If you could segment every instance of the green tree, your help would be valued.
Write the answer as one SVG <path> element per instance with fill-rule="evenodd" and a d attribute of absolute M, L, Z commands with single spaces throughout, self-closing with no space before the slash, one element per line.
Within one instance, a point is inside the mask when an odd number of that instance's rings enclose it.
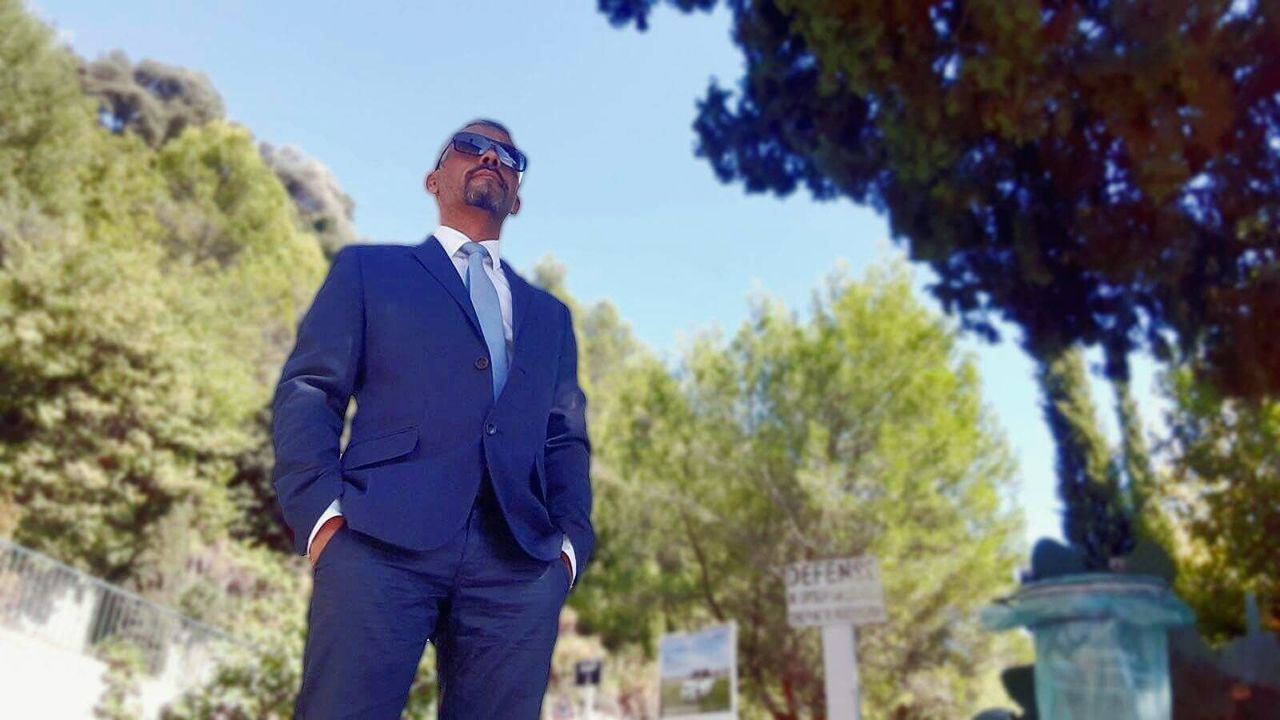
<path fill-rule="evenodd" d="M 1165 358 L 1175 341 L 1221 390 L 1246 397 L 1280 393 L 1280 339 L 1270 326 L 1280 314 L 1280 69 L 1279 16 L 1276 3 L 1217 0 L 1164 0 L 1010 3 L 1001 0 L 729 1 L 735 41 L 745 54 L 745 73 L 735 93 L 713 83 L 697 108 L 698 150 L 723 181 L 742 181 L 747 191 L 787 194 L 804 185 L 818 198 L 843 196 L 886 212 L 893 234 L 938 275 L 933 294 L 969 328 L 994 339 L 997 315 L 1020 327 L 1026 349 L 1042 360 L 1080 343 L 1105 347 L 1110 376 L 1125 377 L 1128 351 L 1144 344 Z M 657 0 L 599 0 L 599 8 L 618 26 L 634 22 L 642 30 Z M 711 9 L 717 0 L 668 0 L 680 10 Z"/>
<path fill-rule="evenodd" d="M 353 223 L 355 201 L 344 192 L 328 167 L 292 145 L 279 148 L 263 142 L 259 147 L 264 160 L 278 176 L 296 207 L 304 227 L 318 238 L 327 257 L 332 258 L 342 246 L 361 240 Z"/>
<path fill-rule="evenodd" d="M 1171 557 L 1177 541 L 1172 520 L 1160 503 L 1159 476 L 1153 464 L 1144 422 L 1133 395 L 1130 383 L 1126 380 L 1114 380 L 1112 384 L 1115 398 L 1115 407 L 1121 438 L 1118 462 L 1122 467 L 1126 485 L 1128 502 L 1132 508 L 1133 530 L 1137 541 L 1148 540 L 1163 549 Z"/>
<path fill-rule="evenodd" d="M 151 60 L 144 60 L 135 66 L 122 51 L 116 50 L 107 55 L 82 65 L 80 71 L 84 92 L 99 101 L 99 121 L 114 133 L 132 132 L 137 134 L 151 147 L 156 148 L 179 135 L 189 127 L 200 126 L 225 117 L 225 109 L 220 95 L 205 74 Z"/>
<path fill-rule="evenodd" d="M 300 232 L 291 202 L 246 131 L 217 123 L 189 130 L 154 153 L 132 133 L 114 136 L 99 128 L 79 89 L 73 56 L 54 48 L 48 30 L 7 2 L 0 40 L 6 71 L 0 89 L 6 128 L 45 127 L 45 133 L 14 133 L 0 140 L 0 162 L 39 173 L 16 172 L 0 210 L 0 413 L 5 419 L 0 454 L 0 515 L 6 534 L 113 581 L 136 580 L 140 561 L 167 556 L 156 551 L 163 519 L 180 506 L 190 509 L 190 531 L 212 542 L 235 514 L 225 488 L 239 458 L 253 450 L 252 420 L 266 403 L 297 318 L 323 274 L 323 256 L 313 236 Z"/>
<path fill-rule="evenodd" d="M 1179 561 L 1178 592 L 1196 609 L 1200 630 L 1209 641 L 1219 643 L 1244 633 L 1244 596 L 1253 592 L 1262 604 L 1264 624 L 1272 631 L 1280 631 L 1280 522 L 1280 402 L 1244 403 L 1226 397 L 1185 370 L 1167 376 L 1167 392 L 1174 405 L 1167 416 L 1172 440 L 1171 464 L 1161 482 L 1158 501 L 1172 514 L 1182 532 L 1176 547 Z"/>
<path fill-rule="evenodd" d="M 117 134 L 134 133 L 152 148 L 158 148 L 177 137 L 188 128 L 199 127 L 225 119 L 225 109 L 220 95 L 204 73 L 145 59 L 135 66 L 123 51 L 116 50 L 103 57 L 79 66 L 83 91 L 98 102 L 100 125 Z M 264 161 L 276 173 L 297 210 L 302 226 L 318 238 L 327 257 L 332 257 L 342 246 L 360 239 L 353 224 L 354 200 L 341 189 L 328 167 L 293 146 L 277 148 L 265 142 L 259 147 Z"/>
<path fill-rule="evenodd" d="M 100 720 L 129 720 L 142 714 L 140 703 L 140 680 L 144 667 L 142 652 L 135 646 L 125 641 L 103 644 L 97 648 L 98 655 L 107 667 L 103 676 L 105 688 L 103 693 L 93 710 L 94 716 Z"/>
<path fill-rule="evenodd" d="M 778 718 L 820 712 L 824 701 L 817 635 L 787 628 L 780 567 L 799 560 L 871 553 L 880 557 L 891 621 L 860 633 L 868 713 L 874 716 L 913 718 L 957 715 L 977 705 L 985 670 L 1010 659 L 1005 640 L 981 631 L 970 617 L 977 606 L 1012 585 L 1021 525 L 1008 508 L 1012 471 L 1009 455 L 980 402 L 976 370 L 956 350 L 953 332 L 915 300 L 904 271 L 876 272 L 863 283 L 835 277 L 816 299 L 812 321 L 801 322 L 775 305 L 762 304 L 729 344 L 705 336 L 691 349 L 674 375 L 655 361 L 641 362 L 616 380 L 617 396 L 594 432 L 598 438 L 595 477 L 600 544 L 591 580 L 576 593 L 583 623 L 613 644 L 650 640 L 656 631 L 682 629 L 708 621 L 737 619 L 741 676 L 750 706 Z"/>
<path fill-rule="evenodd" d="M 32 208 L 55 215 L 79 209 L 80 173 L 85 169 L 92 144 L 92 105 L 83 98 L 75 80 L 76 58 L 69 51 L 55 46 L 49 29 L 26 13 L 20 0 L 0 0 L 0 211 L 11 217 L 20 210 Z"/>
<path fill-rule="evenodd" d="M 1059 492 L 1065 507 L 1063 522 L 1064 537 L 1084 554 L 1088 567 L 1096 571 L 1108 570 L 1112 558 L 1127 554 L 1133 550 L 1134 540 L 1130 519 L 1132 508 L 1122 483 L 1121 466 L 1115 462 L 1112 449 L 1103 434 L 1091 395 L 1082 351 L 1072 350 L 1040 365 L 1038 379 L 1045 397 L 1043 403 L 1044 414 L 1057 448 L 1056 468 Z"/>
<path fill-rule="evenodd" d="M 145 529 L 169 511 L 175 498 L 190 486 L 196 458 L 182 450 L 207 438 L 190 374 L 184 372 L 179 353 L 183 330 L 163 321 L 167 306 L 178 301 L 172 284 L 159 274 L 154 250 L 94 247 L 78 232 L 53 225 L 36 233 L 5 233 L 6 264 L 0 276 L 0 377 L 4 378 L 5 441 L 0 447 L 0 472 L 16 517 L 15 539 L 113 580 L 124 579 L 142 545 Z"/>

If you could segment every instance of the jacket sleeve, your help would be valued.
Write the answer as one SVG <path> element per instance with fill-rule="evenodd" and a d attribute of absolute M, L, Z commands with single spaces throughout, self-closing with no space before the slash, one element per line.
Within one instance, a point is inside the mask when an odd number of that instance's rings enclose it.
<path fill-rule="evenodd" d="M 594 548 L 595 536 L 591 521 L 592 495 L 589 478 L 590 448 L 586 420 L 586 398 L 578 383 L 578 351 L 570 314 L 567 308 L 562 306 L 564 327 L 562 345 L 559 356 L 557 379 L 547 429 L 544 455 L 548 489 L 548 502 L 551 519 L 570 539 L 576 556 L 576 576 L 580 579 Z"/>
<path fill-rule="evenodd" d="M 275 455 L 272 483 L 298 553 L 306 555 L 309 532 L 323 511 L 342 493 L 339 447 L 347 405 L 354 391 L 361 364 L 364 336 L 363 290 L 359 258 L 353 245 L 338 251 L 327 276 L 299 326 L 295 345 L 283 368 L 273 399 L 272 432 Z"/>

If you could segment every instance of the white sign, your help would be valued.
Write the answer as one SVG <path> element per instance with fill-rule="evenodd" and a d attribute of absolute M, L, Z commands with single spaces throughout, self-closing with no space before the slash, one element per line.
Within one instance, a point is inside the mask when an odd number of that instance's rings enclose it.
<path fill-rule="evenodd" d="M 785 568 L 788 621 L 792 628 L 832 625 L 860 625 L 885 622 L 887 619 L 878 562 L 873 556 L 822 560 L 792 564 Z"/>
<path fill-rule="evenodd" d="M 736 652 L 736 624 L 728 623 L 695 633 L 663 635 L 659 643 L 660 691 L 659 718 L 686 718 L 690 720 L 736 720 L 738 716 Z"/>

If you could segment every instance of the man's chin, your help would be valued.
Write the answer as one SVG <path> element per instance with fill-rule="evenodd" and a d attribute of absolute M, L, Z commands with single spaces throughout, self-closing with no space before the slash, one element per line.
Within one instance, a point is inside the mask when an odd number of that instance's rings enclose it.
<path fill-rule="evenodd" d="M 501 212 L 504 198 L 499 193 L 485 192 L 468 192 L 465 197 L 466 204 L 495 214 Z"/>

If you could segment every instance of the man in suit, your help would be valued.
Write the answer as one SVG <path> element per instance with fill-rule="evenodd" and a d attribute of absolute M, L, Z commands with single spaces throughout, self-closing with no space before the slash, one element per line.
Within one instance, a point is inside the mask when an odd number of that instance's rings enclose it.
<path fill-rule="evenodd" d="M 419 245 L 355 245 L 342 248 L 299 327 L 295 348 L 286 362 L 273 401 L 274 485 L 298 552 L 310 556 L 315 577 L 297 712 L 299 718 L 399 718 L 427 640 L 437 645 L 441 718 L 537 719 L 549 675 L 561 604 L 594 549 L 585 400 L 577 380 L 577 347 L 567 306 L 527 282 L 504 261 L 499 238 L 504 219 L 520 210 L 519 185 L 528 161 L 501 124 L 483 119 L 467 125 L 450 139 L 424 184 L 439 206 L 441 226 Z M 358 403 L 346 451 L 338 454 L 345 412 L 352 395 Z"/>

